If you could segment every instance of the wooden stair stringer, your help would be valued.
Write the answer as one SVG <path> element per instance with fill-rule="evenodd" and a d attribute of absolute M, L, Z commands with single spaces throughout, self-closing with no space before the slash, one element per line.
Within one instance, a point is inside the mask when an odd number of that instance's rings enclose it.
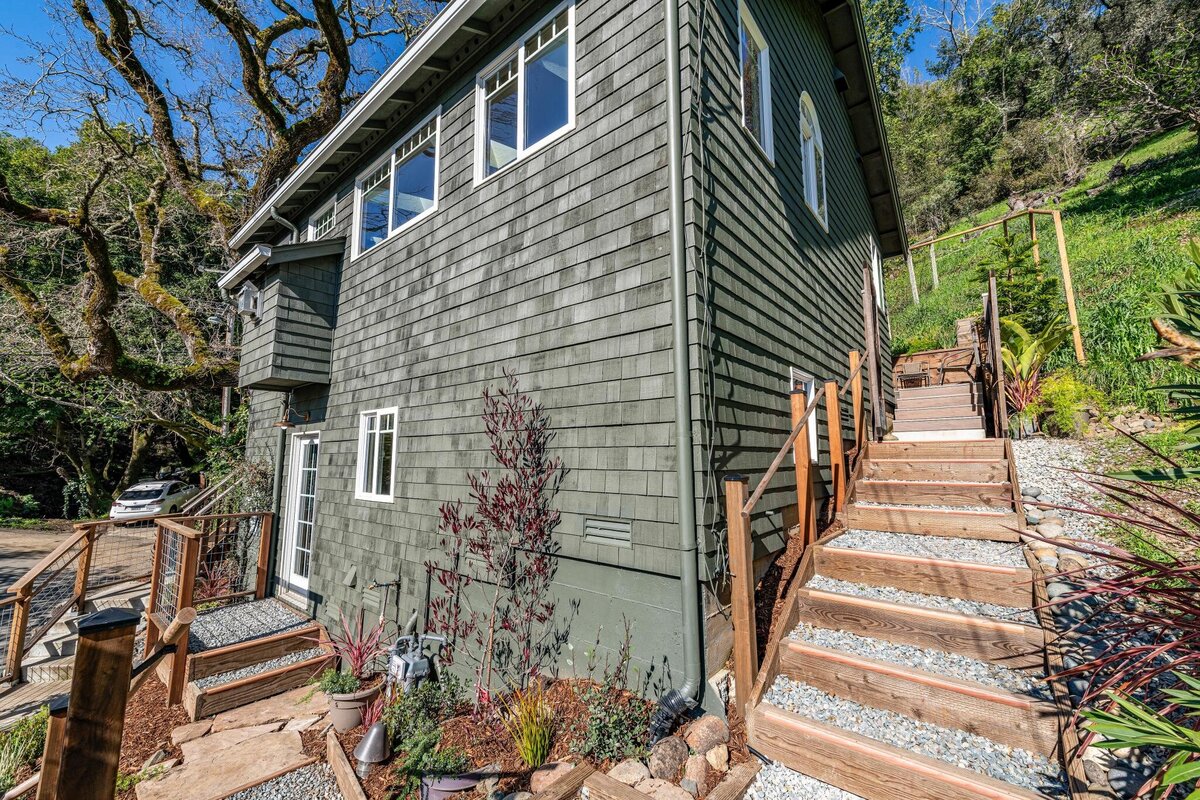
<path fill-rule="evenodd" d="M 754 708 L 746 720 L 750 740 L 759 751 L 793 769 L 871 800 L 892 800 L 902 796 L 906 800 L 1044 800 L 1041 795 L 935 759 L 907 752 L 877 740 L 821 723 L 765 703 Z"/>

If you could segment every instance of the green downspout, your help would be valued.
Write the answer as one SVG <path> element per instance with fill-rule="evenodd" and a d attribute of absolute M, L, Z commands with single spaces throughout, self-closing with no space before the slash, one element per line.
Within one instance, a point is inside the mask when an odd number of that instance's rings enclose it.
<path fill-rule="evenodd" d="M 283 536 L 283 528 L 281 515 L 284 469 L 287 440 L 287 429 L 280 426 L 277 430 L 277 438 L 275 452 L 274 475 L 272 503 L 272 511 L 274 515 L 274 541 L 268 556 L 268 594 L 273 594 L 274 578 L 277 568 L 277 556 Z M 288 419 L 290 405 L 289 394 L 282 399 L 283 415 L 281 419 Z"/>
<path fill-rule="evenodd" d="M 689 698 L 698 698 L 703 680 L 702 672 L 697 533 L 695 507 L 695 479 L 693 453 L 687 296 L 687 275 L 685 234 L 683 148 L 680 48 L 679 0 L 665 0 L 665 14 L 669 214 L 673 341 L 673 361 L 676 422 L 677 484 L 682 629 L 684 650 L 684 684 L 678 691 Z"/>

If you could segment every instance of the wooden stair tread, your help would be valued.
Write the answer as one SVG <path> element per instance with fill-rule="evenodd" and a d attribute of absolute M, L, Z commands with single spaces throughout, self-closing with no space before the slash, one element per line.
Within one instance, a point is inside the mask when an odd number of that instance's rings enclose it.
<path fill-rule="evenodd" d="M 1019 541 L 1020 518 L 1013 511 L 980 511 L 968 509 L 949 510 L 897 505 L 863 505 L 852 502 L 843 513 L 843 519 L 849 528 L 915 533 L 936 536 L 948 536 L 991 539 L 999 541 Z"/>
<path fill-rule="evenodd" d="M 1012 747 L 1017 747 L 1045 756 L 1052 755 L 1057 745 L 1058 710 L 1054 704 L 1032 696 L 928 671 L 920 668 L 846 653 L 806 642 L 788 639 L 781 653 L 781 673 L 827 692 L 867 705 L 899 713 L 917 720 L 982 736 Z"/>
<path fill-rule="evenodd" d="M 934 419 L 907 420 L 897 419 L 893 422 L 892 430 L 896 432 L 918 432 L 943 430 L 960 431 L 982 428 L 984 422 L 982 414 L 963 416 L 940 416 Z"/>
<path fill-rule="evenodd" d="M 865 478 L 859 481 L 856 492 L 856 500 L 899 505 L 982 505 L 1011 509 L 1013 496 L 1012 485 L 1008 482 L 920 481 L 893 479 Z"/>
<path fill-rule="evenodd" d="M 1045 795 L 1002 782 L 985 775 L 925 756 L 907 752 L 889 744 L 801 716 L 764 702 L 749 713 L 748 724 L 755 747 L 765 754 L 789 767 L 872 800 L 888 800 L 899 797 L 911 800 L 1034 800 Z"/>

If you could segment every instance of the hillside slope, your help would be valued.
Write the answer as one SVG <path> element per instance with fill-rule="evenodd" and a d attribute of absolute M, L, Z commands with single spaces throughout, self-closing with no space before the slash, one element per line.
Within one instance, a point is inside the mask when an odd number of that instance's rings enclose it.
<path fill-rule="evenodd" d="M 1160 407 L 1164 398 L 1147 387 L 1177 379 L 1182 368 L 1161 362 L 1138 363 L 1133 360 L 1150 349 L 1156 340 L 1148 321 L 1153 307 L 1152 296 L 1164 279 L 1180 273 L 1188 263 L 1184 250 L 1187 239 L 1200 236 L 1200 152 L 1194 133 L 1179 128 L 1148 141 L 1126 156 L 1127 175 L 1108 183 L 1106 179 L 1116 160 L 1099 161 L 1091 166 L 1084 181 L 1063 193 L 1056 206 L 1062 213 L 1087 362 L 1086 366 L 1076 366 L 1068 345 L 1054 355 L 1052 367 L 1066 367 L 1105 392 L 1113 403 Z M 903 260 L 890 263 L 885 290 L 892 316 L 892 332 L 897 352 L 953 345 L 955 319 L 978 313 L 983 286 L 975 277 L 976 267 L 991 255 L 998 228 L 967 241 L 951 240 L 938 245 L 939 290 L 933 291 L 927 250 L 918 251 L 915 261 L 919 279 L 920 305 L 913 305 Z M 1038 222 L 1041 256 L 1048 272 L 1059 270 L 1052 225 L 1047 217 Z M 1002 203 L 958 223 L 952 230 L 963 230 L 1004 215 L 1009 209 Z M 1028 225 L 1023 221 L 1013 221 L 1011 232 L 1028 235 Z M 1087 190 L 1103 187 L 1091 197 Z"/>

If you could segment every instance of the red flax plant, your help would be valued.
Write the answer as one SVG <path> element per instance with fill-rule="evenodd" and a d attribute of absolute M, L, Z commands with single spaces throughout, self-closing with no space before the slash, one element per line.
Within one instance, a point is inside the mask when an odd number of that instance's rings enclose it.
<path fill-rule="evenodd" d="M 430 603 L 430 628 L 448 637 L 452 656 L 468 658 L 476 670 L 476 705 L 490 703 L 493 672 L 502 677 L 504 682 L 522 689 L 553 654 L 555 638 L 550 628 L 556 606 L 549 593 L 558 562 L 554 532 L 561 515 L 550 506 L 565 474 L 560 459 L 548 453 L 553 436 L 544 407 L 522 391 L 515 375 L 505 373 L 506 385 L 484 391 L 482 418 L 492 457 L 498 468 L 468 474 L 471 509 L 460 499 L 440 506 L 439 534 L 445 557 L 441 562 L 426 561 L 426 569 L 444 591 Z"/>
<path fill-rule="evenodd" d="M 1194 673 L 1200 663 L 1200 530 L 1199 493 L 1181 489 L 1167 490 L 1148 482 L 1079 475 L 1081 479 L 1095 490 L 1112 510 L 1092 504 L 1081 509 L 1049 505 L 1043 507 L 1081 512 L 1107 521 L 1125 536 L 1125 546 L 1074 539 L 1056 539 L 1055 543 L 1094 558 L 1101 565 L 1064 571 L 1057 578 L 1074 581 L 1080 588 L 1051 602 L 1052 607 L 1083 598 L 1095 611 L 1074 627 L 1080 631 L 1090 626 L 1093 640 L 1102 643 L 1086 661 L 1058 674 L 1062 680 L 1080 676 L 1089 680 L 1080 707 L 1107 703 L 1105 693 L 1111 690 L 1148 699 L 1177 682 L 1170 672 Z"/>
<path fill-rule="evenodd" d="M 339 609 L 340 630 L 329 634 L 329 642 L 344 668 L 361 681 L 367 678 L 375 660 L 387 652 L 386 645 L 383 640 L 385 626 L 382 619 L 370 628 L 365 627 L 363 612 L 359 613 L 356 623 L 353 627 Z"/>

